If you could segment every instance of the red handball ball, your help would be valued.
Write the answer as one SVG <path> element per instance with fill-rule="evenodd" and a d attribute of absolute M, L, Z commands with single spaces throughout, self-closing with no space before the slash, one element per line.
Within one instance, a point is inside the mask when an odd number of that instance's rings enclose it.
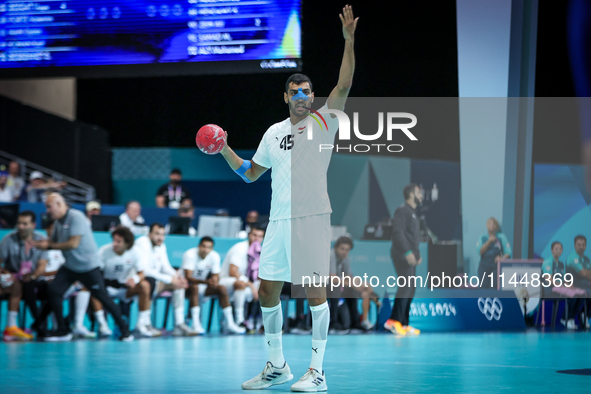
<path fill-rule="evenodd" d="M 203 152 L 210 155 L 216 154 L 220 152 L 224 147 L 226 143 L 226 134 L 224 130 L 220 127 L 214 124 L 207 124 L 199 129 L 196 136 L 196 144 L 199 149 Z"/>

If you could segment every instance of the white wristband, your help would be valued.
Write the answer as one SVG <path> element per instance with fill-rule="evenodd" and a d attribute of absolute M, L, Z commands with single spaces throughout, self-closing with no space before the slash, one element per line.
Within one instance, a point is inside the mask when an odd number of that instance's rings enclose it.
<path fill-rule="evenodd" d="M 132 278 L 134 281 L 134 283 L 138 284 L 140 282 L 140 278 L 139 275 L 135 274 L 132 277 Z"/>
<path fill-rule="evenodd" d="M 238 279 L 240 281 L 247 282 L 248 284 L 249 280 L 245 275 L 241 275 Z"/>

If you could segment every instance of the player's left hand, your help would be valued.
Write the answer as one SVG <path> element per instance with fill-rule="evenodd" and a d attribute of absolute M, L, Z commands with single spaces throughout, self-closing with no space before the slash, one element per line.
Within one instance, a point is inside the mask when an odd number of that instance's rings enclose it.
<path fill-rule="evenodd" d="M 352 40 L 354 36 L 355 31 L 359 17 L 355 18 L 354 17 L 351 5 L 346 5 L 343 9 L 343 13 L 338 15 L 341 20 L 342 24 L 343 35 L 345 40 Z"/>

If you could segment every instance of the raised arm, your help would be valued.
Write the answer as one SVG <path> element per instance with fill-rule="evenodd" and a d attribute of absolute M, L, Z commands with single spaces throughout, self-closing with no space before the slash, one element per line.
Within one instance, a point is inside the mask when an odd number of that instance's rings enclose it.
<path fill-rule="evenodd" d="M 357 24 L 359 18 L 354 18 L 352 6 L 346 5 L 343 9 L 343 13 L 339 15 L 342 25 L 343 36 L 345 40 L 345 45 L 343 57 L 340 69 L 339 78 L 337 85 L 332 91 L 329 96 L 327 106 L 331 109 L 344 110 L 345 103 L 352 85 L 352 81 L 355 67 L 354 44 L 354 35 Z"/>
<path fill-rule="evenodd" d="M 248 183 L 255 181 L 267 171 L 267 168 L 261 166 L 257 164 L 252 160 L 248 161 L 241 158 L 226 144 L 220 152 L 225 159 L 232 170 L 233 170 L 240 176 Z"/>

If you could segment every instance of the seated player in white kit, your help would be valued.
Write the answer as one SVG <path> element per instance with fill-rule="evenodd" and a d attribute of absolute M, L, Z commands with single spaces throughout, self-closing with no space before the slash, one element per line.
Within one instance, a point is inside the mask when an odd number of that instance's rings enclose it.
<path fill-rule="evenodd" d="M 244 309 L 245 303 L 258 299 L 258 287 L 260 283 L 258 279 L 258 271 L 256 277 L 248 278 L 249 254 L 248 256 L 249 249 L 253 243 L 257 242 L 260 244 L 263 240 L 265 232 L 262 228 L 255 226 L 251 226 L 248 235 L 248 239 L 232 246 L 227 253 L 221 268 L 220 277 L 220 285 L 225 287 L 230 298 L 233 299 L 234 305 L 235 323 L 240 326 L 244 321 Z"/>
<path fill-rule="evenodd" d="M 228 332 L 238 334 L 244 334 L 246 330 L 235 323 L 232 314 L 228 293 L 225 287 L 219 284 L 219 274 L 221 270 L 220 263 L 221 258 L 217 252 L 213 250 L 214 242 L 211 237 L 206 236 L 201 238 L 198 247 L 191 248 L 184 253 L 182 267 L 185 276 L 189 283 L 189 295 L 191 315 L 193 329 L 201 335 L 205 332 L 200 321 L 200 312 L 199 299 L 208 296 L 217 296 L 220 304 L 222 308 L 225 320 L 225 327 Z"/>
<path fill-rule="evenodd" d="M 143 255 L 146 262 L 146 267 L 144 272 L 146 279 L 150 284 L 151 289 L 150 294 L 154 297 L 166 291 L 171 291 L 173 295 L 174 316 L 175 326 L 172 332 L 173 336 L 190 336 L 198 334 L 194 330 L 187 326 L 184 321 L 185 289 L 189 288 L 187 280 L 182 276 L 182 272 L 179 272 L 172 267 L 169 260 L 165 243 L 165 227 L 159 223 L 153 223 L 150 227 L 149 234 L 136 239 L 135 244 L 135 248 Z M 150 321 L 150 309 L 148 309 L 144 316 L 145 321 Z"/>
<path fill-rule="evenodd" d="M 98 251 L 101 270 L 105 281 L 106 289 L 110 297 L 118 299 L 122 302 L 128 303 L 139 298 L 139 316 L 136 329 L 140 335 L 147 337 L 154 337 L 162 335 L 160 331 L 151 326 L 150 321 L 145 319 L 146 310 L 150 311 L 150 285 L 144 278 L 144 264 L 139 253 L 133 248 L 134 242 L 134 236 L 128 227 L 119 226 L 111 234 L 113 242 L 102 246 Z M 109 336 L 113 333 L 108 326 L 102 308 L 102 304 L 93 297 L 92 303 L 99 326 L 100 336 Z"/>

